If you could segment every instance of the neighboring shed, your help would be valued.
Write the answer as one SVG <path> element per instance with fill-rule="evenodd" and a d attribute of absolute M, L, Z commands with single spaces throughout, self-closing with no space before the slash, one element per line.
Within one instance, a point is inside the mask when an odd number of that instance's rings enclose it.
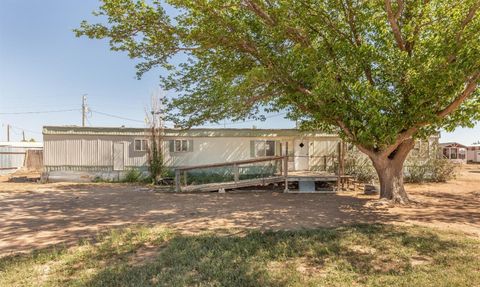
<path fill-rule="evenodd" d="M 20 168 L 24 167 L 29 168 L 41 169 L 41 163 L 34 159 L 35 156 L 30 156 L 30 160 L 26 159 L 27 154 L 33 155 L 37 154 L 38 159 L 42 159 L 41 153 L 43 149 L 43 144 L 36 142 L 0 142 L 0 175 L 9 174 L 14 172 Z M 29 165 L 29 163 L 35 164 L 33 166 Z"/>

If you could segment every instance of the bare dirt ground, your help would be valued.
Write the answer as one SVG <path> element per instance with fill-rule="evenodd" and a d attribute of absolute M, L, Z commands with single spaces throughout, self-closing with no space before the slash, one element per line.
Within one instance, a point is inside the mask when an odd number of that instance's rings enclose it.
<path fill-rule="evenodd" d="M 5 182 L 6 178 L 0 178 L 0 256 L 61 243 L 74 244 L 81 238 L 92 236 L 109 228 L 123 226 L 130 224 L 162 224 L 186 233 L 194 233 L 204 231 L 230 228 L 239 229 L 293 229 L 337 226 L 343 224 L 363 222 L 377 222 L 401 224 L 415 224 L 461 231 L 476 237 L 480 237 L 480 165 L 462 167 L 456 180 L 447 183 L 415 185 L 407 185 L 407 191 L 416 203 L 406 207 L 390 206 L 383 204 L 377 200 L 377 196 L 364 196 L 359 191 L 339 194 L 285 194 L 274 192 L 259 192 L 190 194 L 156 193 L 148 187 L 122 184 L 84 184 L 58 183 L 46 184 Z"/>

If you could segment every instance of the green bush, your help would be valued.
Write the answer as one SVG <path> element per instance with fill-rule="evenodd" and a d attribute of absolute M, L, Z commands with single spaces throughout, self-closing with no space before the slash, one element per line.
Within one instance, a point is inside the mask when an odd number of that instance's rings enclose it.
<path fill-rule="evenodd" d="M 404 178 L 405 182 L 416 183 L 418 183 L 428 181 L 428 177 L 430 179 L 429 170 L 432 171 L 428 162 L 421 162 L 417 160 L 413 160 L 413 161 L 408 162 L 404 168 Z"/>
<path fill-rule="evenodd" d="M 405 182 L 415 183 L 428 182 L 445 182 L 451 179 L 455 178 L 455 165 L 446 159 L 441 159 L 431 158 L 427 160 L 421 160 L 417 158 L 411 158 L 404 164 L 404 178 Z M 349 154 L 346 159 L 345 164 L 345 174 L 355 176 L 360 182 L 370 182 L 373 180 L 378 178 L 375 170 L 369 158 L 360 154 Z"/>
<path fill-rule="evenodd" d="M 405 182 L 415 183 L 428 182 L 445 182 L 451 179 L 455 178 L 455 165 L 447 159 L 436 159 L 432 158 L 425 161 L 421 161 L 417 159 L 412 159 L 408 161 L 405 165 L 404 174 L 404 178 Z"/>
<path fill-rule="evenodd" d="M 456 178 L 455 164 L 446 159 L 434 159 L 432 161 L 431 160 L 433 168 L 432 181 L 437 182 L 445 182 L 452 179 Z"/>
<path fill-rule="evenodd" d="M 345 161 L 345 174 L 355 176 L 359 181 L 364 182 L 370 182 L 374 179 L 378 179 L 377 174 L 372 164 L 371 160 L 367 157 L 360 154 L 353 153 L 348 155 Z"/>
<path fill-rule="evenodd" d="M 145 180 L 145 178 L 141 172 L 137 169 L 132 169 L 128 170 L 123 179 L 122 182 L 133 183 L 144 182 Z"/>

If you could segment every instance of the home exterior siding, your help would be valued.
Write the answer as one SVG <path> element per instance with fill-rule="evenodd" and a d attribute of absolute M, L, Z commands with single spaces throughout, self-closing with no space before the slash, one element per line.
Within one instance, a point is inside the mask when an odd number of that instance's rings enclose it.
<path fill-rule="evenodd" d="M 285 150 L 285 143 L 288 142 L 289 155 L 293 153 L 294 145 L 294 139 L 304 139 L 310 142 L 312 158 L 334 153 L 336 145 L 341 140 L 335 135 L 314 132 L 306 133 L 290 129 L 279 130 L 233 129 L 194 129 L 188 130 L 166 129 L 163 136 L 163 153 L 165 165 L 169 167 L 215 163 L 248 159 L 252 158 L 251 146 L 253 141 L 261 141 L 272 140 L 276 142 L 276 155 L 284 154 Z M 113 149 L 114 143 L 123 143 L 124 149 L 124 168 L 146 168 L 148 159 L 147 151 L 135 151 L 134 144 L 134 139 L 144 139 L 148 137 L 148 132 L 144 129 L 120 128 L 91 128 L 69 127 L 44 127 L 44 140 L 45 144 L 44 163 L 46 171 L 82 171 L 113 171 L 114 160 Z M 185 140 L 193 144 L 189 151 L 183 152 L 172 152 L 169 145 L 171 140 Z M 316 158 L 311 164 L 322 161 Z"/>
<path fill-rule="evenodd" d="M 188 130 L 166 129 L 162 133 L 163 147 L 163 155 L 165 166 L 171 168 L 186 166 L 227 162 L 250 159 L 255 156 L 257 146 L 264 146 L 274 147 L 274 155 L 284 155 L 288 148 L 289 170 L 301 169 L 300 166 L 305 167 L 305 157 L 307 162 L 307 170 L 331 171 L 338 159 L 338 151 L 341 140 L 338 135 L 319 132 L 304 132 L 293 129 L 192 129 Z M 146 151 L 135 151 L 135 141 L 149 138 L 149 132 L 145 129 L 135 128 L 53 127 L 46 126 L 43 130 L 45 148 L 44 153 L 44 167 L 46 172 L 84 172 L 86 177 L 93 175 L 119 178 L 121 173 L 133 168 L 146 170 L 148 165 L 148 155 Z M 184 151 L 173 151 L 176 139 L 188 144 L 188 148 Z M 295 155 L 296 149 L 304 151 L 302 155 Z M 119 152 L 123 146 L 123 156 L 119 156 Z M 299 158 L 303 158 L 302 166 L 298 163 Z M 274 145 L 268 144 L 264 141 L 274 141 Z M 307 144 L 308 151 L 303 150 Z M 304 146 L 299 148 L 299 143 Z"/>
<path fill-rule="evenodd" d="M 91 170 L 98 166 L 98 170 L 108 170 L 113 168 L 113 143 L 123 143 L 124 147 L 124 167 L 138 167 L 145 166 L 147 162 L 147 156 L 146 152 L 135 151 L 133 139 L 137 138 L 124 135 L 115 136 L 107 135 L 44 135 L 45 148 L 44 159 L 44 165 L 47 170 L 52 169 L 58 170 L 62 168 L 67 169 L 70 167 L 84 167 Z"/>

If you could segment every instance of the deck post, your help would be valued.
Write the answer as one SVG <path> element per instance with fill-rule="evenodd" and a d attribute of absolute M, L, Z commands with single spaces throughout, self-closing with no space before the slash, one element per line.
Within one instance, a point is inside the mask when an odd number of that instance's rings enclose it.
<path fill-rule="evenodd" d="M 175 190 L 176 192 L 180 192 L 181 191 L 180 176 L 180 170 L 176 169 L 175 169 Z"/>
<path fill-rule="evenodd" d="M 283 171 L 285 179 L 285 187 L 284 192 L 287 193 L 289 192 L 288 185 L 288 142 L 286 142 L 285 145 L 285 154 L 283 158 Z"/>
<path fill-rule="evenodd" d="M 239 180 L 239 168 L 237 164 L 234 164 L 233 166 L 234 180 L 237 184 Z"/>

